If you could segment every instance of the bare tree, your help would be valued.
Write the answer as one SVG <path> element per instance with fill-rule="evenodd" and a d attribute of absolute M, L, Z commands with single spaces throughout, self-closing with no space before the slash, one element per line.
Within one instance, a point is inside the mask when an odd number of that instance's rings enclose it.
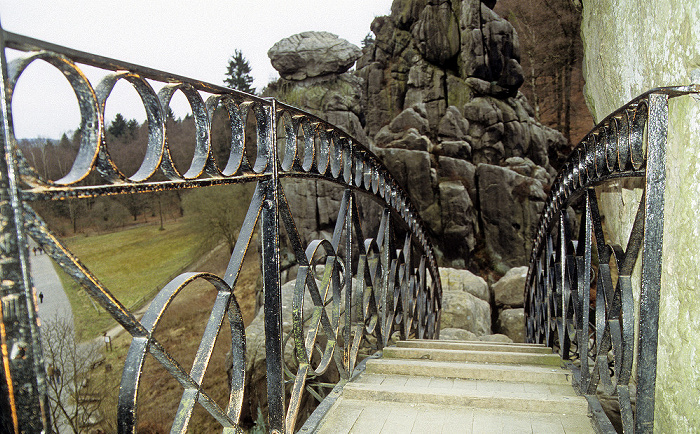
<path fill-rule="evenodd" d="M 203 230 L 203 241 L 217 244 L 223 238 L 226 242 L 231 253 L 232 253 L 252 195 L 253 185 L 249 184 L 230 186 L 216 186 L 193 190 L 183 197 L 183 206 L 186 213 L 197 216 L 198 222 Z"/>
<path fill-rule="evenodd" d="M 581 13 L 576 1 L 568 0 L 503 0 L 498 2 L 496 9 L 513 24 L 520 38 L 521 50 L 524 54 L 522 61 L 525 78 L 530 85 L 522 90 L 534 103 L 538 121 L 540 114 L 563 134 L 571 142 L 571 127 L 572 97 L 572 87 L 576 93 L 582 84 L 578 82 L 579 78 L 573 74 L 573 69 L 581 69 L 582 57 L 582 42 L 580 37 Z M 545 113 L 547 107 L 553 108 L 552 113 Z"/>
<path fill-rule="evenodd" d="M 71 318 L 59 317 L 46 321 L 42 326 L 42 336 L 44 343 L 44 355 L 47 366 L 48 390 L 52 427 L 55 432 L 63 432 L 84 433 L 101 420 L 101 405 L 108 391 L 104 375 L 95 375 L 95 367 L 103 361 L 100 342 L 77 343 L 74 336 L 74 330 Z"/>

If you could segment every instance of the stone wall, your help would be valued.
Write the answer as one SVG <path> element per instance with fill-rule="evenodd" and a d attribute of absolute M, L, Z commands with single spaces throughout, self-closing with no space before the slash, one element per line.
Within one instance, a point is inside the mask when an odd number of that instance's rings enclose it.
<path fill-rule="evenodd" d="M 700 220 L 696 211 L 700 206 L 700 102 L 690 96 L 671 100 L 667 151 L 664 250 L 661 294 L 655 422 L 655 432 L 694 432 L 700 425 L 700 390 L 697 385 L 700 374 Z M 700 83 L 700 3 L 681 0 L 665 0 L 654 2 L 643 2 L 636 0 L 584 0 L 582 32 L 585 52 L 584 69 L 586 98 L 597 122 L 633 97 L 653 87 Z M 620 225 L 627 234 L 639 194 L 627 185 L 619 185 L 607 190 L 601 207 L 623 206 L 618 218 L 608 218 L 605 223 Z"/>

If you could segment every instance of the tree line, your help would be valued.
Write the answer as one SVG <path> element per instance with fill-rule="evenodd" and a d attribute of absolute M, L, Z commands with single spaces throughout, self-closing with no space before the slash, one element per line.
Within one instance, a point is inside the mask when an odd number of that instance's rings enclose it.
<path fill-rule="evenodd" d="M 209 217 L 203 219 L 205 226 L 210 226 L 208 232 L 226 240 L 230 244 L 235 241 L 237 221 L 242 219 L 222 211 L 220 207 L 235 202 L 237 211 L 242 209 L 237 197 L 230 197 L 221 187 L 186 191 L 167 191 L 42 202 L 32 204 L 57 234 L 64 236 L 87 232 L 100 232 L 116 230 L 133 224 L 160 221 L 161 228 L 164 220 L 181 218 L 187 214 L 201 214 L 216 209 L 221 218 Z M 69 172 L 80 147 L 82 132 L 79 128 L 72 132 L 64 133 L 60 140 L 42 139 L 22 139 L 17 142 L 20 151 L 27 163 L 45 180 L 57 181 Z M 135 119 L 127 119 L 118 112 L 104 130 L 104 140 L 111 158 L 122 173 L 128 177 L 137 172 L 146 154 L 149 133 L 147 121 L 141 123 Z M 175 165 L 180 173 L 186 172 L 193 158 L 196 139 L 195 123 L 190 112 L 182 118 L 176 118 L 169 107 L 166 114 L 166 125 L 168 148 Z M 219 107 L 215 110 L 211 127 L 211 146 L 219 167 L 223 169 L 229 157 L 231 137 L 231 123 L 225 108 Z M 224 83 L 232 88 L 253 94 L 251 69 L 247 59 L 236 49 L 227 66 Z M 98 174 L 92 172 L 82 184 L 95 184 L 100 182 Z M 158 172 L 152 179 L 156 181 L 165 181 L 166 177 Z M 248 141 L 253 142 L 255 137 L 248 137 Z M 244 213 L 248 204 L 242 208 Z"/>
<path fill-rule="evenodd" d="M 558 130 L 570 141 L 579 139 L 593 126 L 592 119 L 585 105 L 583 94 L 582 62 L 583 58 L 583 47 L 580 35 L 581 18 L 581 2 L 574 0 L 500 0 L 493 9 L 513 25 L 518 35 L 521 49 L 521 63 L 526 81 L 521 89 L 533 106 L 537 120 Z"/>

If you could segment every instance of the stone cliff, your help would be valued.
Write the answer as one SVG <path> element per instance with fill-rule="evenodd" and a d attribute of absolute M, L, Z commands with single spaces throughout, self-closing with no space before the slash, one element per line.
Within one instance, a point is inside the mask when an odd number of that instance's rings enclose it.
<path fill-rule="evenodd" d="M 568 144 L 561 134 L 538 123 L 528 102 L 518 90 L 523 81 L 517 33 L 510 24 L 491 10 L 496 1 L 462 0 L 394 0 L 390 16 L 377 17 L 371 25 L 376 41 L 362 50 L 328 32 L 306 32 L 281 41 L 267 53 L 283 78 L 270 86 L 269 92 L 284 101 L 315 113 L 344 129 L 375 152 L 407 190 L 432 234 L 442 264 L 459 268 L 490 270 L 503 274 L 511 267 L 527 264 L 534 232 L 550 180 L 554 173 L 549 157 L 568 150 Z M 327 187 L 328 195 L 310 196 L 305 186 L 287 193 L 305 205 L 299 208 L 298 225 L 311 236 L 329 230 L 334 216 L 325 216 L 324 204 L 338 195 Z M 356 59 L 356 71 L 347 72 Z M 309 187 L 318 194 L 320 185 Z"/>

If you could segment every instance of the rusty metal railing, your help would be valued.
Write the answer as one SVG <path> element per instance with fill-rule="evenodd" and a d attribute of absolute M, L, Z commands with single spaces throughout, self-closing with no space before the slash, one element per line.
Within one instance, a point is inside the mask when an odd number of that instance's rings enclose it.
<path fill-rule="evenodd" d="M 661 279 L 665 177 L 665 159 L 669 98 L 700 92 L 700 85 L 654 89 L 636 98 L 607 117 L 592 130 L 573 151 L 555 180 L 544 208 L 532 253 L 525 291 L 526 334 L 529 342 L 543 343 L 557 349 L 574 373 L 574 386 L 587 397 L 599 429 L 605 432 L 616 432 L 599 404 L 596 392 L 613 397 L 619 404 L 623 432 L 652 432 L 653 426 L 660 283 Z M 622 178 L 637 178 L 643 191 L 632 227 L 624 247 L 610 242 L 611 221 L 604 222 L 595 187 Z M 633 271 L 641 257 L 641 276 L 637 278 Z M 573 205 L 579 217 L 572 220 L 568 210 Z"/>
<path fill-rule="evenodd" d="M 218 86 L 82 52 L 2 31 L 2 96 L 2 157 L 0 161 L 0 214 L 3 241 L 0 245 L 0 297 L 2 301 L 0 328 L 3 373 L 0 397 L 13 432 L 50 432 L 47 385 L 36 300 L 29 271 L 27 239 L 34 238 L 67 273 L 133 337 L 124 368 L 119 395 L 118 432 L 135 432 L 138 415 L 137 398 L 140 389 L 150 386 L 139 382 L 144 360 L 151 354 L 182 386 L 182 397 L 171 432 L 185 432 L 195 403 L 201 404 L 221 425 L 223 432 L 238 432 L 245 377 L 245 333 L 235 293 L 238 276 L 258 226 L 264 299 L 269 423 L 270 432 L 293 432 L 306 380 L 310 374 L 320 374 L 334 364 L 344 379 L 353 371 L 361 341 L 373 334 L 380 349 L 396 329 L 405 336 L 436 337 L 439 332 L 441 289 L 435 256 L 414 205 L 375 155 L 339 129 L 314 116 L 272 99 L 261 98 Z M 155 298 L 143 318 L 139 321 L 51 231 L 31 205 L 36 202 L 194 188 L 245 182 L 255 183 L 255 190 L 226 272 L 221 277 L 208 273 L 185 273 L 170 281 Z M 56 180 L 44 179 L 22 156 L 14 136 L 11 105 L 15 83 L 29 64 L 41 60 L 63 72 L 79 101 L 82 135 L 79 150 L 68 174 Z M 210 281 L 219 294 L 192 369 L 177 364 L 152 333 L 172 300 L 192 281 Z M 120 79 L 131 84 L 143 101 L 148 123 L 148 143 L 145 157 L 136 173 L 128 177 L 110 156 L 105 140 L 104 110 L 111 91 Z M 281 179 L 306 178 L 334 183 L 344 187 L 333 237 L 303 245 L 281 183 Z M 299 266 L 292 319 L 295 354 L 299 367 L 293 379 L 289 404 L 285 404 L 284 352 L 280 292 L 280 239 L 285 236 Z M 196 128 L 195 150 L 188 171 L 179 172 L 169 151 L 165 118 L 172 95 L 179 90 L 188 98 Z M 217 403 L 201 386 L 211 351 L 226 314 L 231 325 L 233 365 L 229 402 Z M 210 135 L 213 111 L 224 106 L 231 122 L 232 137 L 227 162 L 217 162 L 211 148 Z M 369 196 L 383 207 L 377 235 L 366 238 L 358 211 L 358 196 Z M 106 75 L 96 87 L 89 82 L 79 64 L 103 69 Z M 307 290 L 314 302 L 314 315 L 305 319 L 300 305 Z M 320 362 L 313 367 L 309 356 L 323 335 L 325 340 Z M 23 56 L 7 64 L 6 48 L 24 52 Z M 256 136 L 255 158 L 249 158 L 247 136 Z M 312 272 L 317 264 L 325 265 L 320 285 Z M 249 131 L 248 114 L 254 113 L 254 131 Z M 397 227 L 404 235 L 395 243 Z M 156 93 L 153 83 L 162 86 Z"/>

